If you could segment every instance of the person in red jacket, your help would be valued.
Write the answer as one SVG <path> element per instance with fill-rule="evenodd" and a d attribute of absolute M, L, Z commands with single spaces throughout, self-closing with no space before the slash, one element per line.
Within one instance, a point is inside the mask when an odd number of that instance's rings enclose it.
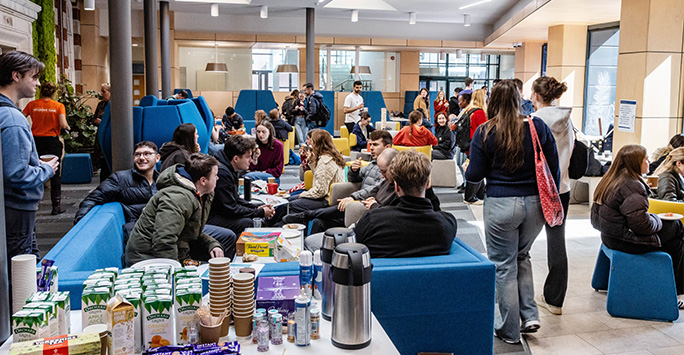
<path fill-rule="evenodd" d="M 437 99 L 435 99 L 433 103 L 434 107 L 434 115 L 435 119 L 437 118 L 438 114 L 443 113 L 447 116 L 449 107 L 449 102 L 446 97 L 444 91 L 440 90 L 438 93 Z"/>
<path fill-rule="evenodd" d="M 414 110 L 409 113 L 409 125 L 401 129 L 401 131 L 394 137 L 393 142 L 394 145 L 415 147 L 430 145 L 434 146 L 439 144 L 437 139 L 430 130 L 421 125 L 423 118 L 423 116 L 421 112 Z"/>
<path fill-rule="evenodd" d="M 484 89 L 473 90 L 471 102 L 465 109 L 470 118 L 470 139 L 472 139 L 476 130 L 479 126 L 487 121 L 486 110 L 486 90 Z M 482 200 L 484 199 L 485 187 L 484 181 L 474 182 L 466 181 L 464 195 L 464 202 L 471 204 L 482 204 Z M 465 152 L 469 157 L 469 150 Z"/>

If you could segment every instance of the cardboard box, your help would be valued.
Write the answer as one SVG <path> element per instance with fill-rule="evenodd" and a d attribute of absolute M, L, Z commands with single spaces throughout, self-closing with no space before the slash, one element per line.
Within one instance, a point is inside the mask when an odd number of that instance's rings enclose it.
<path fill-rule="evenodd" d="M 280 232 L 245 232 L 240 235 L 236 245 L 236 256 L 243 256 L 245 253 L 252 254 L 264 257 L 273 257 L 274 253 L 276 239 L 280 236 Z"/>
<path fill-rule="evenodd" d="M 272 306 L 280 312 L 286 320 L 288 312 L 293 312 L 295 308 L 295 298 L 300 295 L 299 276 L 284 276 L 282 277 L 259 277 L 258 286 L 256 296 L 256 308 L 270 309 Z"/>

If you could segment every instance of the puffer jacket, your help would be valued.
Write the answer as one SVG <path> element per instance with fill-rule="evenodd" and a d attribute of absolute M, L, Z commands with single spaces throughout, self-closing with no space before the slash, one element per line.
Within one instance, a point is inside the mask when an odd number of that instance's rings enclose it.
<path fill-rule="evenodd" d="M 189 154 L 183 147 L 176 143 L 172 141 L 173 142 L 167 142 L 163 144 L 159 151 L 161 158 L 161 171 L 165 170 L 169 167 L 176 164 L 184 165 L 188 158 Z"/>
<path fill-rule="evenodd" d="M 608 193 L 602 203 L 593 203 L 591 211 L 591 222 L 593 227 L 601 232 L 602 242 L 611 249 L 621 250 L 623 245 L 636 246 L 642 246 L 646 249 L 662 246 L 657 233 L 662 229 L 662 222 L 659 217 L 648 212 L 648 186 L 642 181 L 627 178 L 623 181 L 616 184 L 614 190 Z"/>
<path fill-rule="evenodd" d="M 207 253 L 217 247 L 221 247 L 219 242 L 202 231 L 208 217 L 212 201 L 214 196 L 213 192 L 200 197 L 187 172 L 179 165 L 174 165 L 161 173 L 157 181 L 158 193 L 154 195 L 145 207 L 132 232 L 126 247 L 126 261 L 128 266 L 147 259 L 156 258 L 164 258 L 177 260 L 181 262 L 189 257 L 191 243 L 194 248 L 205 249 Z"/>
<path fill-rule="evenodd" d="M 80 204 L 74 219 L 74 225 L 87 214 L 93 207 L 111 202 L 119 202 L 122 206 L 126 222 L 134 221 L 138 219 L 147 203 L 157 191 L 156 183 L 154 181 L 150 185 L 145 177 L 134 168 L 129 170 L 119 171 L 112 174 L 85 198 Z M 155 171 L 154 176 L 155 181 L 159 174 Z"/>
<path fill-rule="evenodd" d="M 310 189 L 301 193 L 299 197 L 311 199 L 328 198 L 330 187 L 333 183 L 343 182 L 344 178 L 343 173 L 344 169 L 338 165 L 332 158 L 331 156 L 326 154 L 319 157 L 317 163 L 309 162 L 309 165 L 313 173 L 313 185 Z"/>
<path fill-rule="evenodd" d="M 384 180 L 381 173 L 376 160 L 373 160 L 372 162 L 355 172 L 350 168 L 348 171 L 348 182 L 361 182 L 362 184 L 360 189 L 352 193 L 350 196 L 356 200 L 364 200 L 372 196 L 371 191 Z"/>
<path fill-rule="evenodd" d="M 657 190 L 657 199 L 669 201 L 673 201 L 680 202 L 684 201 L 684 188 L 682 178 L 680 174 L 676 172 L 672 171 L 667 171 L 659 175 Z"/>

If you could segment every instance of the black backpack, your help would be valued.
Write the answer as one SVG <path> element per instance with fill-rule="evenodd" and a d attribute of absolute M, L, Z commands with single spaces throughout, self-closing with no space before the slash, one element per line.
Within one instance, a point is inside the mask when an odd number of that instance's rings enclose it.
<path fill-rule="evenodd" d="M 463 114 L 463 115 L 460 119 L 456 121 L 455 126 L 455 145 L 460 148 L 461 152 L 465 152 L 469 150 L 471 140 L 470 135 L 470 116 L 476 111 L 481 109 L 475 108 Z"/>
<path fill-rule="evenodd" d="M 313 117 L 313 122 L 319 127 L 323 127 L 327 126 L 328 122 L 329 122 L 331 113 L 327 106 L 323 102 L 323 100 L 314 97 L 312 98 L 319 101 L 318 109 L 316 113 Z"/>
<path fill-rule="evenodd" d="M 575 138 L 573 150 L 571 154 L 568 170 L 568 177 L 571 179 L 579 179 L 587 174 L 589 168 L 590 162 L 593 157 L 593 151 L 582 142 L 576 139 Z"/>

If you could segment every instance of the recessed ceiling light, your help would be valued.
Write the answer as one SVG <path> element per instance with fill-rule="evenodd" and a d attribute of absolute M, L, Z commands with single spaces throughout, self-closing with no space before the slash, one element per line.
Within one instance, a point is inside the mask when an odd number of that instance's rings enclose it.
<path fill-rule="evenodd" d="M 471 7 L 479 5 L 485 3 L 493 1 L 491 0 L 483 0 L 473 3 L 469 4 L 469 5 L 462 6 L 458 9 L 461 10 L 466 9 Z"/>

